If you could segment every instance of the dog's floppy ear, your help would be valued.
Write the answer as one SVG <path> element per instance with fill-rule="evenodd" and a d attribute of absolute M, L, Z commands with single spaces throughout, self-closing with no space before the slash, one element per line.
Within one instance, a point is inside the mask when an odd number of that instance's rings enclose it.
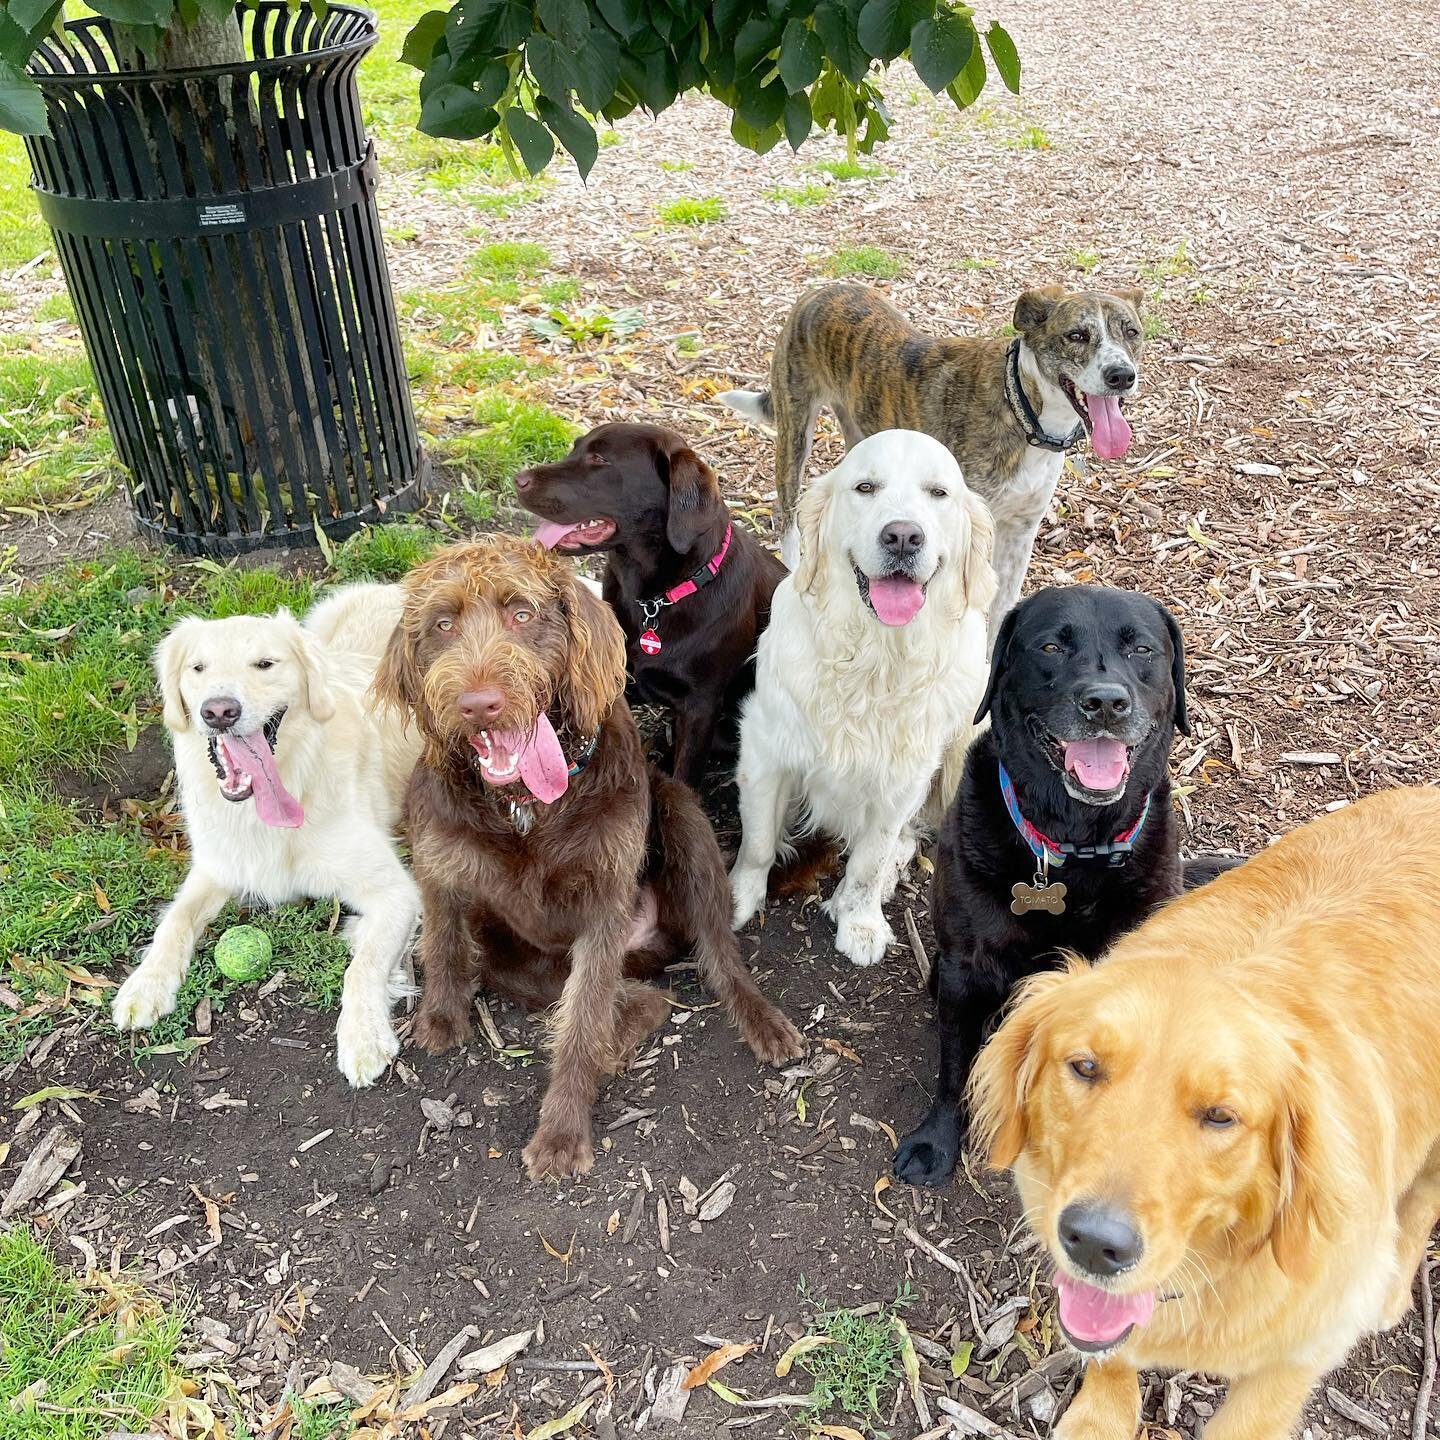
<path fill-rule="evenodd" d="M 1009 611 L 1002 622 L 995 641 L 990 659 L 990 668 L 986 688 L 974 717 L 974 723 L 978 724 L 991 712 L 1000 681 L 1008 660 L 1008 652 L 1015 630 L 1020 606 L 1016 605 Z"/>
<path fill-rule="evenodd" d="M 1043 326 L 1054 307 L 1066 294 L 1063 286 L 1053 284 L 1028 290 L 1022 293 L 1017 302 L 1013 318 L 1014 327 L 1021 335 L 1027 335 Z"/>
<path fill-rule="evenodd" d="M 409 712 L 417 708 L 421 700 L 423 677 L 419 663 L 416 639 L 407 623 L 408 615 L 403 614 L 390 637 L 371 684 L 371 694 L 380 705 L 402 713 L 408 721 Z"/>
<path fill-rule="evenodd" d="M 560 597 L 568 628 L 568 647 L 565 702 L 576 730 L 586 739 L 598 730 L 624 691 L 626 667 L 625 636 L 613 612 L 572 574 L 568 576 Z"/>
<path fill-rule="evenodd" d="M 175 733 L 182 733 L 190 727 L 191 716 L 180 689 L 180 677 L 188 658 L 187 633 L 196 622 L 192 619 L 181 621 L 168 632 L 156 649 L 153 662 L 160 689 L 163 707 L 162 718 L 166 728 Z"/>
<path fill-rule="evenodd" d="M 967 488 L 963 493 L 963 500 L 969 519 L 969 542 L 962 569 L 966 606 L 987 613 L 997 591 L 997 579 L 992 563 L 995 531 L 993 517 L 989 508 L 979 496 Z"/>
<path fill-rule="evenodd" d="M 1190 730 L 1185 692 L 1185 668 L 1183 635 L 1175 617 L 1168 609 L 1156 604 L 1161 613 L 1170 639 L 1172 650 L 1171 670 L 1174 695 L 1174 724 L 1182 735 L 1189 736 Z"/>
<path fill-rule="evenodd" d="M 1280 1192 L 1269 1239 L 1277 1265 L 1291 1277 L 1305 1274 L 1317 1238 L 1334 1238 L 1343 1230 L 1342 1197 L 1353 1189 L 1354 1182 L 1337 1152 L 1337 1141 L 1343 1130 L 1336 1118 L 1327 1112 L 1309 1062 L 1298 1053 L 1286 1084 L 1286 1093 L 1271 1136 L 1271 1153 Z"/>
<path fill-rule="evenodd" d="M 1130 305 L 1138 315 L 1145 298 L 1145 293 L 1143 289 L 1136 287 L 1119 289 L 1112 292 L 1116 297 Z"/>
<path fill-rule="evenodd" d="M 969 1091 L 972 1142 L 992 1169 L 1011 1168 L 1026 1143 L 1029 1127 L 1027 1113 L 1029 1094 L 1043 1057 L 1040 1039 L 1056 1009 L 1056 993 L 1077 966 L 1072 962 L 1070 971 L 1048 972 L 1035 976 L 1024 984 L 1006 1018 L 980 1051 L 971 1076 Z"/>
<path fill-rule="evenodd" d="M 715 505 L 724 503 L 715 473 L 690 447 L 675 437 L 676 442 L 665 457 L 668 463 L 669 506 L 667 524 L 667 540 L 672 549 L 681 553 L 688 552 L 713 522 Z"/>
<path fill-rule="evenodd" d="M 830 477 L 825 475 L 813 483 L 802 495 L 796 514 L 799 543 L 799 555 L 794 577 L 796 589 L 801 593 L 807 593 L 814 589 L 821 567 L 821 531 L 825 514 L 831 499 L 833 487 Z"/>
<path fill-rule="evenodd" d="M 275 617 L 289 623 L 292 631 L 291 646 L 301 676 L 301 699 L 312 718 L 321 723 L 329 721 L 335 714 L 336 707 L 328 658 L 324 648 L 317 638 L 297 622 L 288 610 L 282 608 Z"/>

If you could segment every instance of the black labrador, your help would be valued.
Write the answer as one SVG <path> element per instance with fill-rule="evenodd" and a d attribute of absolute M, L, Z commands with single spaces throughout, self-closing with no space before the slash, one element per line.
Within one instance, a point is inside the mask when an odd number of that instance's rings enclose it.
<path fill-rule="evenodd" d="M 785 566 L 731 515 L 714 472 L 676 431 L 649 424 L 615 422 L 599 426 L 577 440 L 566 459 L 524 470 L 514 478 L 520 502 L 544 522 L 535 532 L 541 542 L 568 552 L 604 552 L 608 556 L 602 591 L 625 631 L 630 700 L 667 707 L 674 715 L 673 775 L 694 787 L 702 779 L 718 725 L 753 688 L 755 643 L 768 622 L 772 593 L 786 573 Z"/>
<path fill-rule="evenodd" d="M 930 906 L 940 950 L 930 978 L 937 1004 L 942 1062 L 934 1101 L 922 1124 L 902 1141 L 894 1159 L 895 1176 L 911 1184 L 942 1184 L 954 1168 L 965 1135 L 964 1096 L 971 1066 L 989 1028 L 1018 981 L 1056 962 L 1061 949 L 1094 958 L 1163 902 L 1227 867 L 1225 861 L 1203 861 L 1182 875 L 1167 763 L 1175 728 L 1188 735 L 1182 635 L 1172 614 L 1148 596 L 1101 587 L 1070 586 L 1041 590 L 1008 613 L 997 636 L 989 682 L 976 719 L 991 715 L 991 726 L 970 746 L 959 791 L 942 824 Z"/>

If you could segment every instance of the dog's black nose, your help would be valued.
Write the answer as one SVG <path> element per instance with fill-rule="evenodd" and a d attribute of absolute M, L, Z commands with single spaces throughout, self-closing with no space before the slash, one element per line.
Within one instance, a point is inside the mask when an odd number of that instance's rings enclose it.
<path fill-rule="evenodd" d="M 238 721 L 242 712 L 241 702 L 233 697 L 226 696 L 208 698 L 200 707 L 201 718 L 209 728 L 215 731 L 229 731 Z"/>
<path fill-rule="evenodd" d="M 1092 683 L 1079 688 L 1075 698 L 1077 708 L 1086 719 L 1099 722 L 1124 718 L 1130 713 L 1132 706 L 1130 695 L 1124 686 L 1112 683 Z"/>
<path fill-rule="evenodd" d="M 1120 1274 L 1137 1264 L 1144 1252 L 1143 1240 L 1127 1216 L 1112 1209 L 1075 1203 L 1065 1208 L 1059 1219 L 1059 1238 L 1066 1254 L 1075 1265 L 1087 1273 L 1102 1278 Z"/>
<path fill-rule="evenodd" d="M 901 520 L 893 520 L 883 527 L 880 537 L 882 546 L 888 554 L 903 559 L 913 556 L 924 545 L 925 537 L 922 528 L 912 522 Z"/>
<path fill-rule="evenodd" d="M 465 723 L 483 726 L 493 721 L 503 712 L 506 702 L 505 694 L 496 686 L 487 686 L 463 693 L 458 697 L 457 706 Z"/>
<path fill-rule="evenodd" d="M 1134 384 L 1136 377 L 1136 372 L 1130 365 L 1122 363 L 1115 363 L 1104 368 L 1103 377 L 1107 386 L 1114 391 L 1126 391 Z"/>

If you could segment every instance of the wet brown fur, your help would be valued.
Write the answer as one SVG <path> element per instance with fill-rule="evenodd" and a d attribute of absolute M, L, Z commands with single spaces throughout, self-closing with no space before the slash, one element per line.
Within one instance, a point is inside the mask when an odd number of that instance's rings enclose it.
<path fill-rule="evenodd" d="M 421 1046 L 437 1054 L 468 1038 L 472 998 L 483 985 L 532 1006 L 554 1006 L 551 1076 L 524 1160 L 531 1179 L 585 1173 L 592 1166 L 591 1113 L 602 1075 L 623 1066 L 629 1052 L 667 1013 L 666 993 L 644 982 L 692 949 L 703 977 L 758 1058 L 776 1064 L 804 1052 L 799 1032 L 763 998 L 740 958 L 730 927 L 728 883 L 716 840 L 692 792 L 647 766 L 624 698 L 624 639 L 611 612 L 579 584 L 569 563 L 533 542 L 497 536 L 442 551 L 407 577 L 405 610 L 376 679 L 378 697 L 413 714 L 426 743 L 406 803 L 414 869 L 424 903 L 420 954 L 425 988 L 412 1033 Z M 457 702 L 461 692 L 483 685 L 499 686 L 509 702 L 495 727 L 527 729 L 545 709 L 572 759 L 598 727 L 593 757 L 552 805 L 534 804 L 532 828 L 522 834 L 511 820 L 509 798 L 525 787 L 494 787 L 479 776 Z M 652 897 L 656 922 L 636 941 L 637 920 Z M 521 603 L 533 618 L 516 623 Z"/>

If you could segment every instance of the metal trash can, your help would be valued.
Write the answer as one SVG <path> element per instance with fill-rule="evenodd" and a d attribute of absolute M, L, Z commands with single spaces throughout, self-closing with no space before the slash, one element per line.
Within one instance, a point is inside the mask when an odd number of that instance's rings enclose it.
<path fill-rule="evenodd" d="M 132 475 L 134 512 L 140 528 L 192 554 L 230 555 L 271 546 L 314 544 L 316 527 L 337 539 L 386 514 L 415 508 L 425 479 L 375 203 L 376 157 L 362 124 L 354 73 L 378 36 L 372 12 L 332 3 L 323 17 L 277 0 L 237 9 L 246 61 L 189 69 L 121 68 L 110 20 L 74 19 L 37 49 L 28 68 L 44 94 L 52 135 L 26 138 L 40 210 L 54 238 L 119 456 Z"/>

